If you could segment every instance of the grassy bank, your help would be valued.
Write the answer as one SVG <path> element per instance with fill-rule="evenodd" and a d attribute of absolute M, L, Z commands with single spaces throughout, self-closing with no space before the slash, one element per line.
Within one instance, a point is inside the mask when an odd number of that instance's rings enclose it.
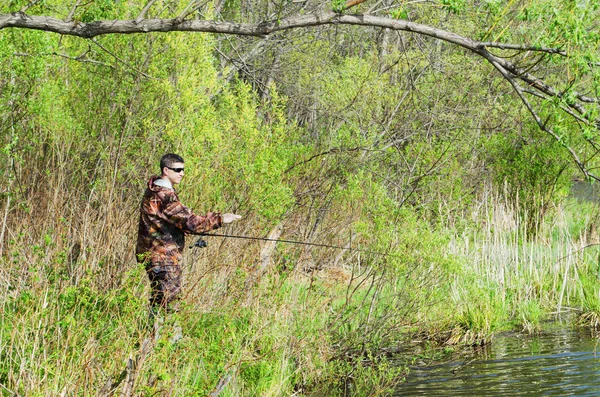
<path fill-rule="evenodd" d="M 496 201 L 482 205 L 476 221 L 461 230 L 420 227 L 402 234 L 392 256 L 379 258 L 362 253 L 342 253 L 318 248 L 309 252 L 278 245 L 269 264 L 261 271 L 256 260 L 264 247 L 250 242 L 213 239 L 208 249 L 187 251 L 186 290 L 181 311 L 168 318 L 159 340 L 137 369 L 133 391 L 134 395 L 207 395 L 218 390 L 222 396 L 337 395 L 375 395 L 402 381 L 405 368 L 391 365 L 387 358 L 412 349 L 420 340 L 435 344 L 458 345 L 487 342 L 495 332 L 512 328 L 535 333 L 544 320 L 569 310 L 587 325 L 598 326 L 598 257 L 595 226 L 597 206 L 568 199 L 554 209 L 537 235 L 528 237 L 511 208 Z M 76 259 L 72 239 L 57 226 L 53 234 L 15 233 L 1 265 L 0 349 L 1 353 L 0 382 L 6 391 L 26 395 L 92 395 L 118 393 L 126 387 L 122 376 L 129 359 L 135 359 L 149 333 L 146 299 L 149 287 L 143 270 L 130 263 L 119 269 L 120 262 L 96 255 L 92 248 Z M 184 338 L 176 344 L 168 342 L 176 323 L 183 328 Z"/>
<path fill-rule="evenodd" d="M 204 276 L 188 273 L 188 284 L 195 285 L 178 313 L 168 316 L 159 339 L 139 367 L 134 390 L 136 395 L 208 395 L 225 382 L 221 395 L 252 395 L 257 396 L 303 394 L 330 395 L 343 394 L 345 377 L 351 377 L 354 390 L 359 391 L 372 387 L 371 380 L 377 379 L 377 384 L 393 380 L 400 372 L 395 371 L 382 375 L 354 360 L 359 355 L 351 349 L 360 348 L 361 339 L 345 340 L 345 346 L 336 346 L 344 339 L 333 330 L 357 337 L 352 322 L 341 324 L 342 317 L 361 315 L 356 306 L 349 308 L 342 298 L 348 292 L 344 285 L 330 281 L 338 275 L 322 278 L 296 274 L 271 274 L 255 286 L 248 286 L 246 276 L 234 270 L 231 275 L 226 268 Z M 94 274 L 88 274 L 75 283 L 50 277 L 55 274 L 40 269 L 27 284 L 12 290 L 2 298 L 0 345 L 2 353 L 0 379 L 6 391 L 23 395 L 111 395 L 125 389 L 126 385 L 122 375 L 129 360 L 137 358 L 142 345 L 151 333 L 145 297 L 149 294 L 144 269 L 136 268 L 121 275 L 119 282 L 110 288 L 100 287 Z M 169 341 L 176 323 L 182 327 L 184 336 L 177 344 Z"/>

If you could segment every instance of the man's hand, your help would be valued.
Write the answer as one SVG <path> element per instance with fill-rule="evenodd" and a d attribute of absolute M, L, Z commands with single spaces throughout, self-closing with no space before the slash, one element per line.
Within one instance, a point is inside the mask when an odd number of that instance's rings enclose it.
<path fill-rule="evenodd" d="M 226 224 L 231 223 L 234 221 L 236 221 L 242 218 L 242 216 L 241 215 L 231 214 L 223 214 L 222 217 L 222 223 Z"/>

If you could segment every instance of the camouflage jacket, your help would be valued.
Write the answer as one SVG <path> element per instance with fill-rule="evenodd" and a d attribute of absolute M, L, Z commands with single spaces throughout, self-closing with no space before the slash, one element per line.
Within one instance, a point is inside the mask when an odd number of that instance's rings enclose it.
<path fill-rule="evenodd" d="M 186 232 L 197 233 L 206 232 L 218 228 L 222 225 L 222 219 L 220 213 L 210 212 L 204 216 L 196 215 L 179 201 L 175 190 L 153 184 L 160 176 L 153 176 L 149 181 L 141 203 L 136 254 L 138 262 L 145 263 L 147 269 L 159 266 L 175 266 L 181 263 L 183 249 L 185 245 L 184 237 Z"/>

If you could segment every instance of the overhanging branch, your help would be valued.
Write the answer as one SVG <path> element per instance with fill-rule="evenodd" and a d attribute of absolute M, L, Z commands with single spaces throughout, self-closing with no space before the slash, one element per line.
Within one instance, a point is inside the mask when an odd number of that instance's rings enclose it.
<path fill-rule="evenodd" d="M 600 181 L 600 177 L 594 174 L 590 173 L 575 151 L 569 146 L 565 144 L 563 139 L 550 128 L 542 120 L 538 114 L 524 94 L 524 90 L 515 80 L 514 76 L 511 76 L 510 72 L 503 67 L 494 56 L 486 52 L 482 54 L 501 74 L 512 86 L 519 97 L 538 125 L 539 128 L 553 137 L 558 142 L 563 144 L 563 145 L 570 154 L 573 160 L 583 174 L 588 178 Z"/>
<path fill-rule="evenodd" d="M 296 15 L 285 19 L 252 24 L 223 21 L 188 19 L 179 17 L 168 19 L 144 19 L 146 13 L 155 0 L 149 0 L 139 16 L 134 20 L 102 20 L 86 23 L 63 20 L 47 16 L 29 15 L 23 12 L 18 12 L 0 15 L 0 30 L 8 28 L 19 28 L 39 30 L 91 39 L 99 35 L 114 34 L 127 34 L 157 32 L 198 32 L 265 37 L 277 32 L 294 29 L 330 25 L 354 25 L 410 32 L 444 41 L 464 48 L 490 62 L 511 84 L 542 130 L 553 136 L 560 141 L 559 137 L 540 120 L 535 110 L 524 95 L 525 92 L 537 92 L 542 96 L 548 98 L 559 98 L 563 100 L 562 108 L 572 117 L 579 122 L 585 121 L 598 129 L 598 120 L 592 118 L 585 105 L 598 105 L 600 99 L 586 96 L 577 92 L 570 92 L 568 98 L 560 91 L 506 59 L 495 57 L 485 47 L 524 51 L 536 51 L 567 56 L 569 55 L 561 49 L 491 42 L 482 42 L 442 29 L 401 19 L 395 19 L 365 14 L 342 14 L 331 11 L 327 11 L 303 15 Z M 587 176 L 598 179 L 586 171 L 583 164 L 572 149 L 567 147 L 577 164 Z M 526 88 L 519 86 L 517 79 L 525 84 Z M 190 5 L 196 4 L 196 0 L 190 0 Z"/>
<path fill-rule="evenodd" d="M 330 11 L 313 14 L 299 15 L 277 21 L 271 21 L 254 24 L 223 21 L 197 20 L 187 19 L 183 21 L 177 18 L 167 19 L 103 20 L 86 23 L 65 21 L 60 19 L 46 16 L 29 15 L 21 12 L 0 15 L 0 30 L 6 28 L 22 28 L 39 30 L 86 38 L 92 38 L 100 35 L 111 34 L 125 34 L 159 32 L 203 32 L 264 37 L 272 33 L 285 30 L 335 24 L 355 25 L 377 27 L 413 32 L 443 40 L 464 47 L 473 51 L 477 50 L 480 43 L 452 32 L 425 25 L 404 20 L 361 14 L 345 15 Z"/>
<path fill-rule="evenodd" d="M 567 56 L 566 51 L 556 48 L 552 48 L 537 46 L 519 45 L 503 43 L 495 42 L 481 42 L 479 44 L 480 48 L 488 47 L 521 51 L 543 52 L 545 53 L 562 55 L 563 56 Z"/>

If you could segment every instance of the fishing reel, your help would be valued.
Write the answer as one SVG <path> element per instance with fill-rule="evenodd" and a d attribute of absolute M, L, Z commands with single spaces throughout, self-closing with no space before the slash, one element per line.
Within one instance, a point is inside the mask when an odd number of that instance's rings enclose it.
<path fill-rule="evenodd" d="M 202 237 L 200 237 L 194 244 L 189 247 L 190 248 L 198 247 L 199 248 L 206 248 L 208 245 L 207 241 Z"/>

